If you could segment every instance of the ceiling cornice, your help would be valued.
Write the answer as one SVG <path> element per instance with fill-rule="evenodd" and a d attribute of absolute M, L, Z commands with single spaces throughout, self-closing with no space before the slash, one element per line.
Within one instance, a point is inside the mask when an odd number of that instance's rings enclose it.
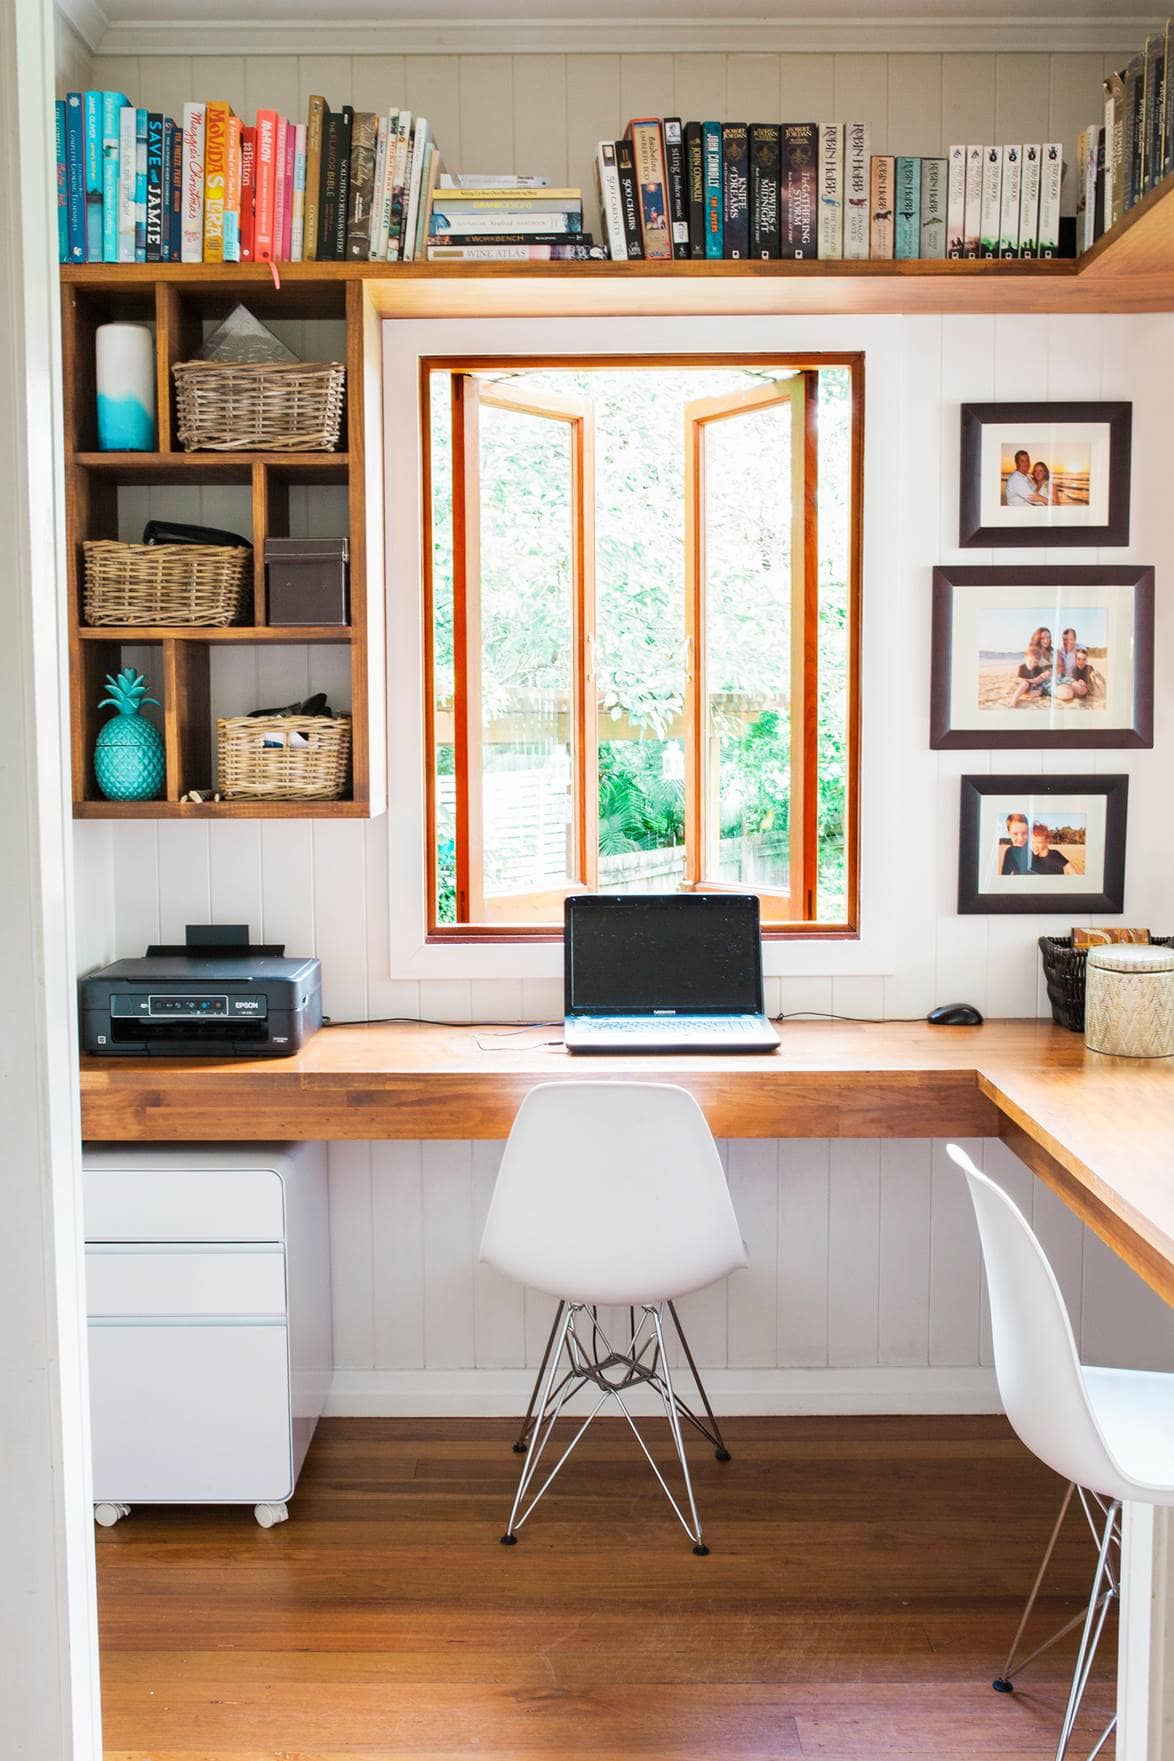
<path fill-rule="evenodd" d="M 710 18 L 485 19 L 438 22 L 424 19 L 263 21 L 190 19 L 109 21 L 96 0 L 58 0 L 62 10 L 94 52 L 119 56 L 385 54 L 476 54 L 693 52 L 697 53 L 976 52 L 1028 53 L 1085 52 L 1130 55 L 1161 22 L 1156 17 L 1047 17 L 944 19 L 892 17 L 823 20 Z"/>

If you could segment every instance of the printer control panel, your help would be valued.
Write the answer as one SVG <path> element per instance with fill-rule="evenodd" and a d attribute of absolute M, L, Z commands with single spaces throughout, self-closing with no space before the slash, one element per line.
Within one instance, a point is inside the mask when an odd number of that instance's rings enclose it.
<path fill-rule="evenodd" d="M 221 994 L 168 992 L 139 995 L 114 995 L 110 1000 L 112 1017 L 160 1020 L 180 1020 L 195 1021 L 211 1019 L 264 1020 L 268 1013 L 267 997 L 260 993 Z"/>

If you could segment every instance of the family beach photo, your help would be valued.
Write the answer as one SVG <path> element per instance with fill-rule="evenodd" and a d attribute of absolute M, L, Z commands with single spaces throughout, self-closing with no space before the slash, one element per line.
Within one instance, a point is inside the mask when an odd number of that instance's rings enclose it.
<path fill-rule="evenodd" d="M 985 607 L 979 614 L 978 708 L 985 711 L 1053 710 L 1076 711 L 1104 706 L 1107 692 L 1108 614 L 1104 607 L 1069 608 L 1065 625 L 1054 633 L 1045 611 Z"/>
<path fill-rule="evenodd" d="M 1086 814 L 1070 812 L 1060 815 L 1036 812 L 1033 817 L 1020 812 L 1011 812 L 1004 816 L 998 842 L 996 873 L 1005 877 L 1029 875 L 1057 877 L 1064 876 L 1082 876 L 1085 872 Z"/>
<path fill-rule="evenodd" d="M 1002 445 L 1000 464 L 1000 506 L 1020 509 L 1027 518 L 1032 509 L 1066 506 L 1087 508 L 1089 504 L 1091 469 L 1091 447 L 1087 442 L 1061 442 L 1040 452 L 1014 443 Z"/>

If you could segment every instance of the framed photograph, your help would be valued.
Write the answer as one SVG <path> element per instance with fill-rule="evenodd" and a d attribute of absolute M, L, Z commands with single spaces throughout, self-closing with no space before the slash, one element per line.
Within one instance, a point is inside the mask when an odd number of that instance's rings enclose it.
<path fill-rule="evenodd" d="M 1009 567 L 947 566 L 933 570 L 930 745 L 935 749 L 1150 748 L 1153 744 L 1154 652 L 1154 568 L 1131 564 Z"/>
<path fill-rule="evenodd" d="M 1129 541 L 1131 429 L 1131 404 L 1127 402 L 964 404 L 961 409 L 960 539 L 961 547 L 994 547 L 1126 545 Z"/>
<path fill-rule="evenodd" d="M 1123 908 L 1128 775 L 988 775 L 962 777 L 958 909 L 960 914 L 1121 912 Z"/>

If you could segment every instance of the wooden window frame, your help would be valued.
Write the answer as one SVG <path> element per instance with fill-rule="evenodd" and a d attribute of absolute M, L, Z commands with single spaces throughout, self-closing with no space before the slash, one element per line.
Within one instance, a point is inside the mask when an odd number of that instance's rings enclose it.
<path fill-rule="evenodd" d="M 636 354 L 430 355 L 419 358 L 424 697 L 426 944 L 562 941 L 561 927 L 514 922 L 437 923 L 436 758 L 431 423 L 432 376 L 436 373 L 462 375 L 566 369 L 790 368 L 815 376 L 821 368 L 847 368 L 851 383 L 847 641 L 848 645 L 846 744 L 848 771 L 845 805 L 846 912 L 843 921 L 817 922 L 808 917 L 763 925 L 764 940 L 859 940 L 860 928 L 861 665 L 865 364 L 863 351 L 727 352 Z M 804 468 L 807 488 L 803 524 L 804 619 L 800 671 L 806 703 L 818 706 L 818 529 L 814 504 L 818 486 L 818 428 L 816 398 L 808 398 L 804 424 Z M 806 831 L 803 841 L 803 895 L 808 911 L 815 899 L 819 843 L 814 835 L 818 776 L 818 714 L 803 715 L 801 790 Z M 457 530 L 457 436 L 453 434 L 454 663 L 458 640 L 470 640 L 465 607 L 460 606 L 458 544 L 468 545 L 469 532 Z M 578 702 L 576 714 L 586 719 L 588 687 L 594 679 L 593 644 L 585 630 L 576 672 Z M 591 516 L 578 527 L 585 561 L 590 556 Z M 687 816 L 686 836 L 697 825 L 695 804 Z M 454 704 L 454 723 L 470 706 Z M 686 614 L 692 600 L 686 575 Z M 694 685 L 687 679 L 687 709 Z"/>

